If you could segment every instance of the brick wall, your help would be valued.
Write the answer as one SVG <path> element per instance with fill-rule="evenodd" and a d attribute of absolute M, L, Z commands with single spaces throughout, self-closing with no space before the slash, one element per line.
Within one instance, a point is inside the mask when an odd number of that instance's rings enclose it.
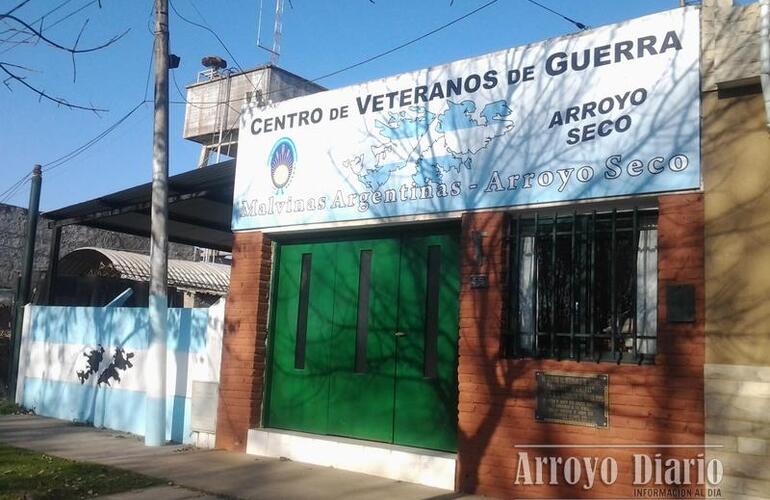
<path fill-rule="evenodd" d="M 502 213 L 467 214 L 463 219 L 461 276 L 459 362 L 458 490 L 501 497 L 579 497 L 584 498 L 632 496 L 632 454 L 661 452 L 667 457 L 694 458 L 703 448 L 673 450 L 583 449 L 520 449 L 513 446 L 531 444 L 704 444 L 703 379 L 704 349 L 703 208 L 702 194 L 664 196 L 659 198 L 659 262 L 658 353 L 655 365 L 618 365 L 611 363 L 504 359 L 500 356 L 506 295 L 505 284 L 505 219 Z M 539 370 L 581 373 L 609 373 L 609 428 L 602 430 L 569 425 L 534 422 L 535 373 Z M 526 451 L 530 457 L 547 455 L 614 457 L 619 465 L 618 477 L 613 487 L 584 490 L 581 485 L 541 486 L 515 486 L 518 451 Z M 696 322 L 689 324 L 666 324 L 665 291 L 668 282 L 694 284 L 696 291 Z M 469 289 L 469 274 L 488 273 L 490 286 L 486 289 Z M 485 259 L 479 266 L 474 259 L 473 231 L 481 231 Z"/>
<path fill-rule="evenodd" d="M 265 361 L 265 343 L 267 327 L 271 261 L 271 241 L 260 232 L 234 234 L 232 266 L 229 293 L 227 298 L 223 344 L 216 442 L 216 447 L 236 451 L 245 451 L 247 430 L 260 425 Z"/>

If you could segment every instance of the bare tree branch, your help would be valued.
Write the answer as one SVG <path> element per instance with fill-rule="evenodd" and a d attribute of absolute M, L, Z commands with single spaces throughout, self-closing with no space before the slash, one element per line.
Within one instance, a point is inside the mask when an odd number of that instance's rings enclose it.
<path fill-rule="evenodd" d="M 4 43 L 25 44 L 30 44 L 34 42 L 32 42 L 25 40 L 16 41 L 11 38 L 0 38 L 0 42 Z"/>
<path fill-rule="evenodd" d="M 20 69 L 25 71 L 39 73 L 39 71 L 28 67 L 16 64 L 5 62 L 0 62 L 0 64 L 2 64 L 8 67 L 10 67 Z"/>
<path fill-rule="evenodd" d="M 82 35 L 90 19 L 86 19 L 79 33 L 73 46 L 73 50 L 77 50 L 78 45 Z M 73 84 L 76 80 L 76 72 L 77 74 L 75 56 L 76 52 L 71 52 L 71 57 L 73 72 Z"/>
<path fill-rule="evenodd" d="M 21 34 L 33 35 L 32 33 L 25 29 L 21 29 L 13 27 L 9 27 L 0 32 L 0 34 L 12 33 L 14 37 Z"/>
<path fill-rule="evenodd" d="M 18 28 L 12 27 L 5 30 L 3 31 L 13 33 L 16 35 L 34 35 L 35 34 L 23 28 Z"/>
<path fill-rule="evenodd" d="M 80 42 L 90 20 L 86 18 L 72 46 L 67 46 L 57 42 L 48 37 L 44 33 L 43 25 L 45 21 L 46 13 L 33 23 L 40 22 L 39 28 L 35 28 L 33 25 L 14 15 L 12 13 L 24 6 L 30 0 L 20 0 L 22 1 L 9 11 L 0 15 L 0 21 L 8 27 L 1 33 L 13 33 L 10 37 L 0 40 L 0 42 L 23 43 L 37 43 L 41 40 L 56 49 L 69 53 L 71 57 L 73 72 L 73 83 L 77 77 L 76 54 L 94 52 L 105 48 L 116 42 L 128 33 L 129 29 L 99 45 L 86 48 L 80 48 Z M 2 82 L 10 92 L 14 91 L 11 84 L 15 82 L 21 85 L 38 96 L 38 101 L 49 101 L 66 108 L 91 111 L 97 114 L 105 109 L 71 103 L 64 98 L 55 96 L 28 82 L 25 77 L 13 70 L 32 71 L 28 68 L 0 60 L 0 71 L 7 76 Z M 20 42 L 11 42 L 11 38 L 19 34 L 25 34 L 29 35 L 26 39 Z M 59 20 L 60 22 L 81 10 L 84 6 Z M 101 0 L 97 3 L 101 9 Z M 97 2 L 88 2 L 87 6 Z"/>
<path fill-rule="evenodd" d="M 108 110 L 98 108 L 74 104 L 67 102 L 64 98 L 56 97 L 50 95 L 44 91 L 33 86 L 25 81 L 25 77 L 20 76 L 16 74 L 9 69 L 11 67 L 20 67 L 18 66 L 3 62 L 0 62 L 0 69 L 9 76 L 3 83 L 12 91 L 9 80 L 14 80 L 34 93 L 38 95 L 38 101 L 46 100 L 52 102 L 69 109 L 74 109 L 90 111 L 97 113 L 100 112 L 105 112 Z"/>
<path fill-rule="evenodd" d="M 31 0 L 23 0 L 23 1 L 9 11 L 5 13 L 5 15 L 9 15 L 11 14 L 22 7 Z"/>
<path fill-rule="evenodd" d="M 68 52 L 73 54 L 93 52 L 107 47 L 111 45 L 127 34 L 130 30 L 130 28 L 126 30 L 122 33 L 113 37 L 103 44 L 83 49 L 72 48 L 64 46 L 50 39 L 43 35 L 42 31 L 35 28 L 17 17 L 12 15 L 4 14 L 0 15 L 0 19 L 8 19 L 21 25 L 40 39 L 52 46 L 60 50 Z"/>
<path fill-rule="evenodd" d="M 92 0 L 50 24 L 49 29 L 65 21 L 85 9 L 98 2 L 96 0 Z M 55 7 L 49 10 L 35 20 L 29 23 L 34 25 L 41 21 L 41 29 L 42 27 L 42 21 L 49 19 L 49 16 L 62 8 L 73 0 L 64 0 Z M 20 45 L 19 41 L 0 51 L 0 54 L 5 53 Z M 27 40 L 34 38 L 34 35 L 28 35 Z M 11 24 L 8 21 L 2 20 L 7 25 Z"/>

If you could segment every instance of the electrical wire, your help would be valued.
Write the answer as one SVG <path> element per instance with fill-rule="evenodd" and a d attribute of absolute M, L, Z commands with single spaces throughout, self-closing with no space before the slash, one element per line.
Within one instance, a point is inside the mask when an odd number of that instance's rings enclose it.
<path fill-rule="evenodd" d="M 148 67 L 145 86 L 144 96 L 143 100 L 147 101 L 148 97 L 149 89 L 150 77 L 151 77 L 154 59 L 155 47 L 156 40 L 153 31 L 149 30 L 151 35 L 153 36 L 153 39 L 150 56 L 148 63 Z M 150 11 L 148 17 L 148 22 L 150 17 L 151 18 L 154 11 L 154 0 L 150 0 Z"/>
<path fill-rule="evenodd" d="M 206 31 L 213 35 L 231 59 L 232 61 L 241 73 L 245 74 L 246 72 L 230 50 L 222 38 L 218 35 L 214 29 L 209 26 L 201 12 L 192 2 L 188 2 L 200 18 L 204 24 L 201 24 L 191 20 L 181 14 L 176 8 L 171 0 L 169 0 L 169 5 L 174 13 L 183 21 Z M 247 76 L 245 76 L 256 92 L 258 90 L 257 84 L 258 86 L 261 82 L 261 74 L 260 79 L 256 84 Z"/>
<path fill-rule="evenodd" d="M 534 0 L 525 0 L 530 3 L 535 5 L 569 22 L 574 25 L 581 30 L 586 30 L 590 28 L 587 25 L 572 19 Z"/>
<path fill-rule="evenodd" d="M 184 103 L 200 110 L 208 110 L 219 106 L 223 104 L 225 105 L 237 115 L 240 116 L 241 111 L 233 106 L 228 102 L 218 102 L 204 107 L 194 104 L 187 100 L 176 79 L 176 72 L 171 71 L 172 81 L 177 92 Z M 229 128 L 225 132 L 226 136 L 224 141 L 228 143 L 227 149 L 228 151 L 228 157 L 233 137 L 237 131 Z M 179 101 L 168 101 L 171 103 Z"/>
<path fill-rule="evenodd" d="M 318 81 L 341 73 L 368 63 L 397 51 L 424 39 L 457 23 L 495 4 L 499 0 L 490 0 L 490 1 L 469 12 L 446 23 L 430 31 L 397 46 L 345 67 L 307 81 L 314 83 Z M 287 90 L 290 87 L 282 87 L 263 93 L 263 97 L 268 97 L 269 95 Z M 218 101 L 195 101 L 196 104 L 219 104 Z M 193 104 L 186 100 L 184 101 L 171 101 L 172 104 Z M 243 101 L 247 99 L 245 97 L 230 100 L 233 102 Z M 243 71 L 240 67 L 238 68 Z"/>
<path fill-rule="evenodd" d="M 206 20 L 206 19 L 197 7 L 192 0 L 188 0 L 188 3 L 193 9 L 204 24 L 214 35 L 233 61 L 236 66 L 255 90 L 255 92 L 259 91 L 258 86 L 261 85 L 263 74 L 260 72 L 259 78 L 255 84 L 251 78 L 235 58 L 225 43 L 223 39 L 217 35 Z"/>
<path fill-rule="evenodd" d="M 22 182 L 5 197 L 0 203 L 7 203 L 14 199 L 20 192 L 30 181 L 30 179 L 26 179 Z"/>
<path fill-rule="evenodd" d="M 31 174 L 27 173 L 27 174 L 23 176 L 19 179 L 2 193 L 0 193 L 0 201 L 5 198 L 7 194 L 15 190 L 18 186 L 18 185 L 23 183 Z"/>
<path fill-rule="evenodd" d="M 315 78 L 309 81 L 314 82 L 322 80 L 368 63 L 393 53 L 424 39 L 457 23 L 495 4 L 499 0 L 490 0 L 490 1 L 467 13 L 426 33 L 397 46 L 355 63 Z M 53 170 L 69 162 L 93 146 L 116 129 L 148 101 L 146 97 L 112 125 L 93 138 L 74 150 L 54 160 L 43 165 L 45 172 Z M 169 5 L 176 15 L 184 21 L 207 31 L 215 37 L 241 72 L 245 74 L 245 71 L 221 38 L 212 28 L 195 22 L 181 15 L 170 0 Z M 582 30 L 587 30 L 587 26 L 533 0 L 526 0 L 570 22 Z M 218 105 L 223 103 L 217 101 L 207 102 L 199 101 L 195 103 L 188 101 L 184 96 L 172 72 L 172 78 L 175 86 L 183 101 L 169 101 L 174 104 L 187 104 L 191 105 L 202 104 Z M 0 198 L 6 199 L 14 194 L 25 182 L 31 174 L 27 174 L 2 193 L 0 193 Z M 93 0 L 50 26 L 57 24 L 97 1 Z M 285 90 L 285 88 L 278 88 L 263 94 L 265 96 Z M 230 103 L 245 100 L 245 98 L 237 98 L 225 103 L 233 109 Z M 191 4 L 201 18 L 204 18 L 192 2 Z M 60 8 L 71 0 L 67 0 L 54 10 Z M 145 90 L 145 97 L 147 93 L 147 84 Z M 0 53 L 7 52 L 11 47 Z"/>
<path fill-rule="evenodd" d="M 244 71 L 240 64 L 219 35 L 213 29 L 206 25 L 201 24 L 191 20 L 181 14 L 176 8 L 171 0 L 169 0 L 169 5 L 175 14 L 183 21 L 191 25 L 195 26 L 208 32 L 219 42 L 238 69 L 242 72 Z M 192 4 L 194 8 L 194 4 Z"/>
<path fill-rule="evenodd" d="M 313 79 L 311 82 L 315 82 L 341 73 L 368 63 L 397 51 L 415 43 L 449 27 L 495 4 L 499 0 L 490 0 L 490 1 L 463 15 L 418 37 L 371 57 L 337 70 Z"/>
<path fill-rule="evenodd" d="M 197 109 L 206 110 L 214 108 L 222 104 L 226 104 L 232 111 L 239 111 L 227 103 L 220 102 L 216 102 L 212 104 L 204 106 L 198 105 L 191 102 L 187 100 L 178 83 L 176 77 L 176 71 L 170 71 L 173 83 L 175 88 L 183 103 L 187 104 Z"/>
<path fill-rule="evenodd" d="M 180 18 L 187 21 L 187 22 L 200 27 L 209 31 L 218 41 L 222 46 L 234 63 L 238 69 L 242 72 L 244 71 L 243 68 L 229 49 L 221 37 L 213 30 L 205 19 L 205 18 L 197 7 L 192 1 L 188 1 L 188 3 L 196 12 L 198 16 L 202 21 L 204 25 L 197 24 L 191 21 L 185 19 L 175 10 L 174 10 Z M 169 0 L 170 5 L 172 0 Z"/>
<path fill-rule="evenodd" d="M 107 136 L 149 101 L 142 100 L 113 124 L 82 145 L 66 154 L 49 162 L 42 165 L 44 173 L 49 172 L 64 165 L 92 147 L 102 139 Z"/>
<path fill-rule="evenodd" d="M 13 198 L 17 191 L 28 181 L 29 177 L 31 177 L 31 173 L 27 173 L 19 179 L 12 185 L 2 193 L 0 193 L 0 203 L 4 203 L 9 200 Z"/>
<path fill-rule="evenodd" d="M 151 49 L 151 55 L 149 59 L 148 68 L 145 85 L 144 95 L 143 100 L 147 102 L 148 98 L 150 79 L 152 72 L 153 63 L 154 59 L 155 41 L 153 37 L 153 43 Z"/>
<path fill-rule="evenodd" d="M 188 3 L 196 13 L 201 20 L 203 24 L 197 23 L 185 17 L 176 9 L 171 0 L 169 0 L 169 4 L 174 13 L 185 22 L 199 28 L 203 29 L 213 35 L 224 49 L 240 72 L 253 88 L 256 93 L 261 93 L 259 86 L 261 85 L 264 73 L 260 73 L 256 83 L 252 79 L 250 75 L 246 72 L 222 38 L 218 34 L 209 24 L 201 12 L 193 2 L 188 0 Z M 233 111 L 236 115 L 240 116 L 240 110 L 233 106 L 231 102 L 238 102 L 246 99 L 228 99 L 228 101 L 215 101 L 205 108 L 189 101 L 182 91 L 175 77 L 175 72 L 172 72 L 172 79 L 175 87 L 182 101 L 168 101 L 172 104 L 183 103 L 199 109 L 209 109 L 213 107 L 217 107 L 223 104 Z M 229 156 L 230 148 L 230 144 L 234 135 L 237 131 L 229 129 L 225 132 L 228 143 L 227 150 Z M 230 81 L 228 76 L 228 85 L 230 85 Z M 217 147 L 222 147 L 220 143 Z"/>

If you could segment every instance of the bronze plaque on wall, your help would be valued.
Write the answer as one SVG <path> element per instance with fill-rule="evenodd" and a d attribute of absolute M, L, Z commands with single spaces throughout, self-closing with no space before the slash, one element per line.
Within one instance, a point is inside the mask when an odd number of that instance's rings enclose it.
<path fill-rule="evenodd" d="M 608 390 L 609 376 L 605 374 L 591 375 L 583 375 L 556 373 L 547 373 L 539 371 L 535 373 L 536 383 L 536 401 L 535 420 L 541 422 L 550 422 L 604 428 L 608 428 Z"/>

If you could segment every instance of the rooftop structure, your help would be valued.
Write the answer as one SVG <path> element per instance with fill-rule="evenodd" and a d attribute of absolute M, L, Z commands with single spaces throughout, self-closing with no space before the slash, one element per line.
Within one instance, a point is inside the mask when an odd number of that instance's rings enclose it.
<path fill-rule="evenodd" d="M 197 82 L 187 86 L 187 100 L 183 137 L 202 145 L 199 167 L 209 164 L 209 156 L 214 153 L 216 162 L 220 161 L 224 155 L 233 159 L 237 154 L 237 148 L 240 111 L 244 104 L 254 101 L 260 104 L 269 104 L 325 90 L 325 88 L 281 68 L 269 64 L 242 72 L 235 72 L 229 69 L 209 68 L 199 73 Z"/>

